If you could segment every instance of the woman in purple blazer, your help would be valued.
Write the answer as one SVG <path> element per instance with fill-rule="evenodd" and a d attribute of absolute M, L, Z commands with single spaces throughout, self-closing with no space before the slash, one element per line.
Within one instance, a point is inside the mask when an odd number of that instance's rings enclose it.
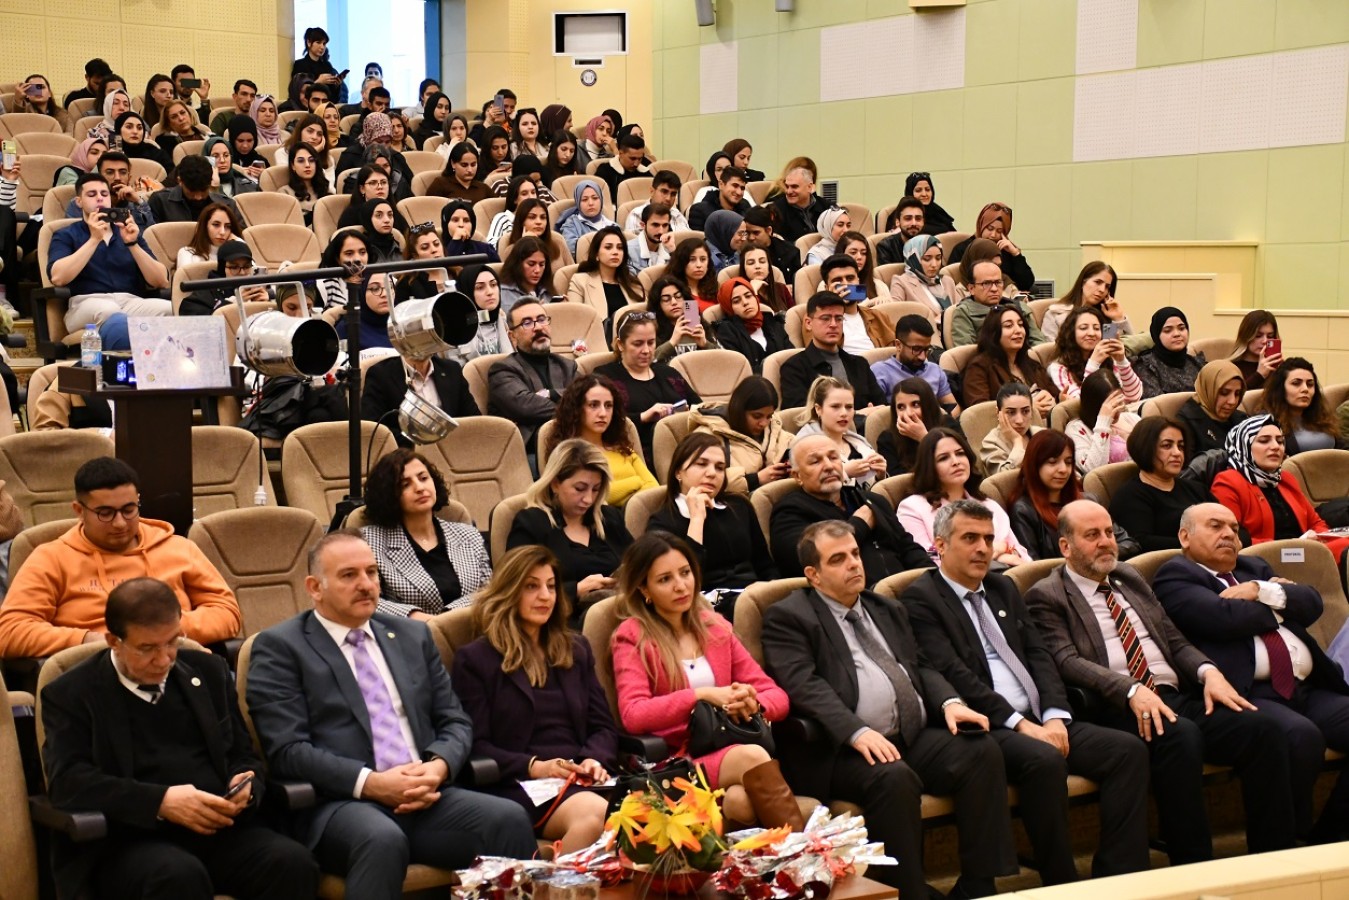
<path fill-rule="evenodd" d="M 602 835 L 608 797 L 588 787 L 608 780 L 617 756 L 617 736 L 606 695 L 595 674 L 594 656 L 586 639 L 568 630 L 569 604 L 561 590 L 557 559 L 544 546 L 527 545 L 508 552 L 474 605 L 475 627 L 482 636 L 459 650 L 453 660 L 452 683 L 473 723 L 473 754 L 493 758 L 500 766 L 502 781 L 489 790 L 522 804 L 534 823 L 537 836 L 560 842 L 563 853 L 589 846 Z M 568 779 L 561 792 L 535 804 L 518 782 L 546 778 Z"/>

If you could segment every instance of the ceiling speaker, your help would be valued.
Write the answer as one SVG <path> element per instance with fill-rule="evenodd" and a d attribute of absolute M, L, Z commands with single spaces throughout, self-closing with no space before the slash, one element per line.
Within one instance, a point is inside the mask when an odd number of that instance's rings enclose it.
<path fill-rule="evenodd" d="M 696 10 L 697 22 L 699 26 L 711 26 L 715 25 L 715 12 L 713 0 L 694 0 Z"/>

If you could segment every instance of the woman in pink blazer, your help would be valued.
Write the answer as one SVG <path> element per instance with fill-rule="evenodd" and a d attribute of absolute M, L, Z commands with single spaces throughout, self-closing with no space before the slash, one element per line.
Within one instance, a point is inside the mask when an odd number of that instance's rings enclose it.
<path fill-rule="evenodd" d="M 696 556 L 685 540 L 665 532 L 651 531 L 632 544 L 625 553 L 619 572 L 618 606 L 624 620 L 613 634 L 611 651 L 622 727 L 634 733 L 653 733 L 663 738 L 675 753 L 687 752 L 690 716 L 700 699 L 724 709 L 732 718 L 744 720 L 761 711 L 768 722 L 784 719 L 790 707 L 786 694 L 762 670 L 735 636 L 728 622 L 715 613 L 700 592 L 701 578 Z M 804 823 L 794 796 L 780 773 L 779 765 L 762 746 L 746 744 L 723 748 L 694 760 L 705 769 L 710 785 L 725 789 L 724 808 L 727 819 L 737 824 L 757 822 L 766 828 L 789 824 L 799 831 Z"/>

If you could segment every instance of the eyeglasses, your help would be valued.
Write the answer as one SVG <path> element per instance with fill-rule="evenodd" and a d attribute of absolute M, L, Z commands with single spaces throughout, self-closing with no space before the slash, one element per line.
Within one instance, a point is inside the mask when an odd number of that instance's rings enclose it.
<path fill-rule="evenodd" d="M 433 233 L 437 230 L 434 223 L 430 221 L 426 221 L 414 225 L 409 228 L 409 236 L 419 236 L 424 234 Z"/>
<path fill-rule="evenodd" d="M 372 281 L 366 286 L 366 294 L 372 294 L 376 296 L 382 296 L 387 295 L 387 288 L 382 282 Z"/>
<path fill-rule="evenodd" d="M 997 288 L 997 289 L 1001 289 L 1003 282 L 1000 280 L 992 280 L 988 281 L 984 281 L 974 282 L 975 286 L 989 290 Z"/>
<path fill-rule="evenodd" d="M 533 330 L 550 324 L 551 320 L 550 316 L 544 314 L 531 319 L 524 319 L 512 326 L 512 329 L 524 329 Z"/>
<path fill-rule="evenodd" d="M 130 520 L 138 517 L 141 506 L 140 500 L 118 508 L 105 507 L 91 508 L 82 502 L 77 501 L 81 507 L 90 512 L 102 523 L 111 523 L 120 514 L 124 520 Z"/>

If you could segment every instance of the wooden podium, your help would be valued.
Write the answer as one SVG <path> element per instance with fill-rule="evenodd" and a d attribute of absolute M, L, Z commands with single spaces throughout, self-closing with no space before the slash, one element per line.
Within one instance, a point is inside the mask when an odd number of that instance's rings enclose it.
<path fill-rule="evenodd" d="M 98 387 L 96 370 L 77 366 L 63 366 L 58 369 L 57 387 L 61 392 L 90 397 L 98 397 L 112 404 L 114 412 L 114 439 L 117 457 L 132 466 L 139 475 L 143 516 L 169 521 L 178 535 L 186 536 L 193 520 L 192 414 L 196 400 L 201 397 L 242 396 L 248 393 L 243 384 L 243 369 L 233 365 L 230 370 L 232 383 L 229 387 L 184 390 L 142 389 L 131 387 Z"/>

